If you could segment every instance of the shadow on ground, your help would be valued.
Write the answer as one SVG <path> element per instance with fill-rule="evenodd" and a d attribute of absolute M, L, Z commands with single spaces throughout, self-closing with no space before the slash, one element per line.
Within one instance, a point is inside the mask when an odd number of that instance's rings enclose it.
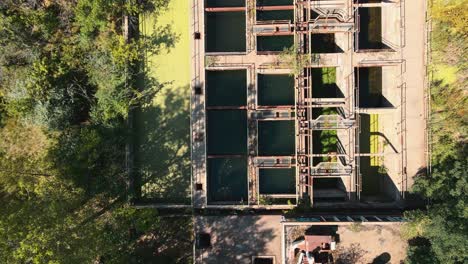
<path fill-rule="evenodd" d="M 193 243 L 191 235 L 192 229 L 191 222 L 191 218 L 187 217 L 179 217 L 175 218 L 159 218 L 155 220 L 157 229 L 143 234 L 139 234 L 137 241 L 135 245 L 135 250 L 130 259 L 130 263 L 160 264 L 165 263 L 191 263 L 192 253 L 193 255 L 192 248 Z"/>
<path fill-rule="evenodd" d="M 335 252 L 336 256 L 336 263 L 339 264 L 351 264 L 360 263 L 360 262 L 364 255 L 368 253 L 366 250 L 362 249 L 360 245 L 358 244 L 351 244 L 349 247 L 345 248 L 340 248 Z"/>
<path fill-rule="evenodd" d="M 274 233 L 278 223 L 276 218 L 270 216 L 266 217 L 258 216 L 238 216 L 218 217 L 213 216 L 209 217 L 199 217 L 197 220 L 197 228 L 198 232 L 204 232 L 210 234 L 211 238 L 211 247 L 204 249 L 196 248 L 197 257 L 203 256 L 203 263 L 219 263 L 222 259 L 222 263 L 251 263 L 253 256 L 263 255 L 275 253 L 278 261 L 280 257 L 280 235 Z"/>
<path fill-rule="evenodd" d="M 140 197 L 140 202 L 189 203 L 190 190 L 190 145 L 189 90 L 188 85 L 181 87 L 168 87 L 159 92 L 151 106 L 134 111 L 134 127 L 132 136 L 134 147 L 134 166 L 136 197 Z"/>

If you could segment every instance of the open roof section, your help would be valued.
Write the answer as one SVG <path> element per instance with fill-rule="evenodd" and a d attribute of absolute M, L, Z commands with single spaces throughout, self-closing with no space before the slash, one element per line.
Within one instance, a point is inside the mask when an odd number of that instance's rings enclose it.
<path fill-rule="evenodd" d="M 292 35 L 284 35 L 280 36 L 258 36 L 257 39 L 257 50 L 259 53 L 266 52 L 274 52 L 278 53 L 293 46 L 294 42 L 294 36 Z"/>
<path fill-rule="evenodd" d="M 205 0 L 206 2 L 206 7 L 242 7 L 246 5 L 245 2 L 247 0 Z"/>
<path fill-rule="evenodd" d="M 288 5 L 292 5 L 294 4 L 294 0 L 256 0 L 256 5 L 259 6 L 277 6 Z"/>
<path fill-rule="evenodd" d="M 285 10 L 265 11 L 259 10 L 257 11 L 256 12 L 256 17 L 257 21 L 262 21 L 281 20 L 285 20 L 293 22 L 294 18 L 294 14 L 293 10 Z"/>
<path fill-rule="evenodd" d="M 259 190 L 260 194 L 296 194 L 296 185 L 295 168 L 270 168 L 266 169 L 259 169 Z"/>
<path fill-rule="evenodd" d="M 383 41 L 383 30 L 382 23 L 383 25 L 382 16 L 382 7 L 358 7 L 359 18 L 360 30 L 358 34 L 358 49 L 370 50 L 375 49 L 390 49 Z"/>
<path fill-rule="evenodd" d="M 344 98 L 344 94 L 340 89 L 337 84 L 337 78 L 336 74 L 337 68 L 335 67 L 324 67 L 320 68 L 311 68 L 312 80 L 312 98 Z"/>
<path fill-rule="evenodd" d="M 212 70 L 206 71 L 206 107 L 223 106 L 246 106 L 247 102 L 247 71 L 244 69 L 236 70 Z"/>
<path fill-rule="evenodd" d="M 359 96 L 359 107 L 366 108 L 391 107 L 393 107 L 392 103 L 386 98 L 383 92 L 383 87 L 384 85 L 383 80 L 383 67 L 361 67 L 356 69 L 356 81 L 360 91 Z"/>
<path fill-rule="evenodd" d="M 206 119 L 207 127 L 207 155 L 247 155 L 247 114 L 245 110 L 208 110 Z"/>
<path fill-rule="evenodd" d="M 294 76 L 287 74 L 258 74 L 258 106 L 294 106 L 295 102 L 294 80 Z"/>
<path fill-rule="evenodd" d="M 206 48 L 206 52 L 246 52 L 246 17 L 245 12 L 206 12 L 206 35 L 205 40 Z"/>
<path fill-rule="evenodd" d="M 221 157 L 219 158 L 211 158 L 207 160 L 208 176 L 208 196 L 209 202 L 217 202 L 235 204 L 241 204 L 247 201 L 248 198 L 247 193 L 248 190 L 247 185 L 247 157 Z"/>
<path fill-rule="evenodd" d="M 258 150 L 260 156 L 287 156 L 295 154 L 295 132 L 294 121 L 285 120 L 283 121 L 259 121 L 258 126 Z"/>
<path fill-rule="evenodd" d="M 311 37 L 311 53 L 319 54 L 322 53 L 341 53 L 344 51 L 336 44 L 335 35 L 334 33 L 322 33 L 320 34 L 312 34 Z"/>

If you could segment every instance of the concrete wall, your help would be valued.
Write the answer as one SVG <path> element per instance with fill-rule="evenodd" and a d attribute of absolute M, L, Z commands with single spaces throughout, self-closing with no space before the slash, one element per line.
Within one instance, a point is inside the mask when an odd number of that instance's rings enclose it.
<path fill-rule="evenodd" d="M 395 48 L 400 46 L 401 32 L 401 28 L 400 27 L 401 23 L 400 14 L 400 4 L 389 4 L 385 5 L 382 5 L 382 39 L 383 43 L 391 47 L 391 48 Z"/>

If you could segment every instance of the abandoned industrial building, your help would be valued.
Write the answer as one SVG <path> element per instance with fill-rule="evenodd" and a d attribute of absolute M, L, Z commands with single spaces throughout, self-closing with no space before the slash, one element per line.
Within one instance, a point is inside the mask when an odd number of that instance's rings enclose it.
<path fill-rule="evenodd" d="M 415 129 L 424 128 L 424 108 L 407 107 L 408 103 L 414 101 L 424 105 L 423 87 L 418 91 L 407 91 L 407 79 L 415 69 L 409 69 L 404 52 L 405 35 L 404 14 L 400 1 L 305 1 L 278 0 L 270 1 L 198 1 L 194 21 L 192 119 L 192 157 L 195 207 L 234 206 L 290 208 L 303 201 L 315 206 L 353 202 L 400 203 L 404 198 L 412 177 L 424 161 L 424 131 L 409 131 L 408 122 Z M 412 132 L 420 136 L 408 139 Z M 408 144 L 417 146 L 409 150 Z"/>
<path fill-rule="evenodd" d="M 345 228 L 357 222 L 371 224 L 398 223 L 402 218 L 391 215 L 391 208 L 404 208 L 413 176 L 428 162 L 425 132 L 426 99 L 424 81 L 423 32 L 413 32 L 424 20 L 424 11 L 411 26 L 404 13 L 423 5 L 423 0 L 407 4 L 403 1 L 313 0 L 242 0 L 232 1 L 198 0 L 193 5 L 192 76 L 191 115 L 193 208 L 280 209 L 313 208 L 389 208 L 388 215 L 378 216 L 346 216 L 337 211 L 337 216 L 294 219 L 284 217 L 266 220 L 278 234 L 278 241 L 244 258 L 236 258 L 237 263 L 331 263 L 327 253 L 335 248 L 335 235 L 310 232 L 314 226 Z M 195 222 L 196 234 L 208 236 L 223 243 L 221 228 L 224 224 L 234 226 L 249 220 L 248 216 L 212 218 L 200 215 Z M 241 257 L 242 250 L 224 244 L 218 246 L 219 254 L 195 249 L 196 263 L 214 263 L 219 257 L 227 258 L 230 253 Z M 307 230 L 303 246 L 288 242 L 287 226 L 292 225 Z M 311 244 L 323 245 L 312 253 L 297 248 L 310 248 Z M 419 58 L 413 52 L 420 52 Z"/>

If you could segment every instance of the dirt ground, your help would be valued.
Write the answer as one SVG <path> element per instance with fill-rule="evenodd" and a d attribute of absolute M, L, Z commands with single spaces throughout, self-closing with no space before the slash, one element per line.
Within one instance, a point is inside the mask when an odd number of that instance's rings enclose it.
<path fill-rule="evenodd" d="M 287 227 L 286 240 L 288 249 L 292 241 L 296 241 L 306 233 L 315 234 L 312 230 L 318 228 L 324 230 L 328 230 L 327 234 L 334 236 L 337 243 L 337 248 L 332 254 L 335 263 L 340 264 L 397 264 L 402 263 L 406 257 L 407 242 L 400 237 L 400 230 L 401 224 L 395 223 L 394 224 L 378 225 L 369 224 L 337 225 L 301 226 Z M 286 263 L 296 263 L 297 259 L 287 259 Z"/>
<path fill-rule="evenodd" d="M 342 261 L 337 263 L 352 263 L 393 264 L 402 263 L 406 256 L 407 242 L 400 237 L 400 224 L 393 224 L 391 225 L 362 225 L 340 226 L 337 231 L 337 235 L 339 235 L 339 242 L 337 245 L 337 249 L 334 255 L 337 262 L 340 258 Z M 351 260 L 353 262 L 348 262 L 347 260 Z"/>
<path fill-rule="evenodd" d="M 228 264 L 251 264 L 253 256 L 268 256 L 274 258 L 277 263 L 281 263 L 281 233 L 282 229 L 281 222 L 281 216 L 274 215 L 240 216 L 233 215 L 229 216 L 196 216 L 195 223 L 196 232 L 201 232 L 210 234 L 211 238 L 211 247 L 208 249 L 197 249 L 195 252 L 195 263 L 212 264 L 224 263 Z"/>

